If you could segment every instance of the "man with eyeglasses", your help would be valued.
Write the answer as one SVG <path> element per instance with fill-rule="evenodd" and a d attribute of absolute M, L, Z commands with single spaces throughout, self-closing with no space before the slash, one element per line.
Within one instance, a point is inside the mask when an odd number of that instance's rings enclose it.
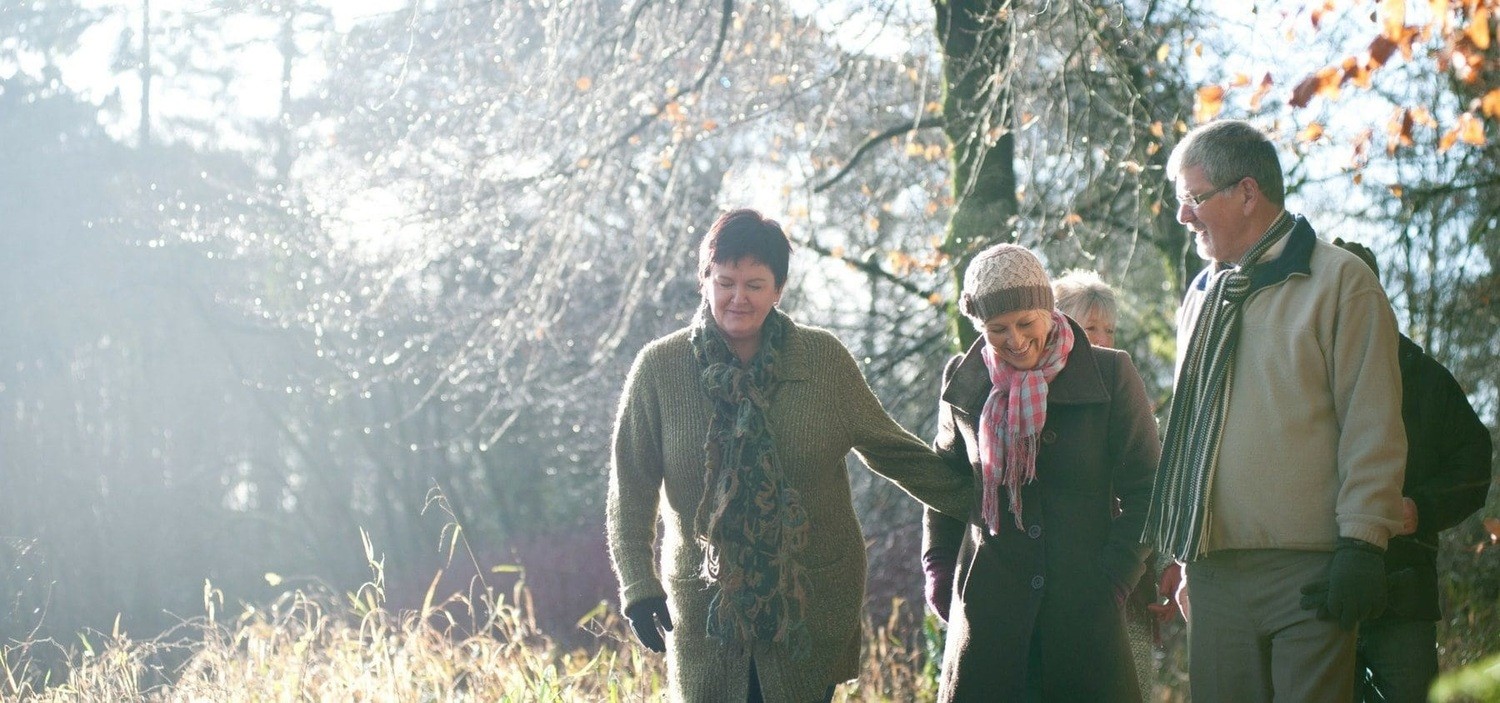
<path fill-rule="evenodd" d="M 1401 485 L 1407 447 L 1400 414 L 1401 392 L 1394 313 L 1377 279 L 1357 257 L 1318 238 L 1308 220 L 1285 210 L 1282 173 L 1273 143 L 1246 122 L 1222 120 L 1187 133 L 1166 164 L 1180 203 L 1176 214 L 1209 264 L 1190 284 L 1178 316 L 1176 385 L 1143 541 L 1185 563 L 1192 601 L 1188 671 L 1194 701 L 1323 701 L 1352 699 L 1357 623 L 1381 611 L 1386 597 L 1382 555 L 1390 536 L 1402 528 Z"/>

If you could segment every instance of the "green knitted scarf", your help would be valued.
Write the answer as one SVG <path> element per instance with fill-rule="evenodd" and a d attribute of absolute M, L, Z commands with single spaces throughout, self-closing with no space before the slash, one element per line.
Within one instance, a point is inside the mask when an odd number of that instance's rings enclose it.
<path fill-rule="evenodd" d="M 707 632 L 725 644 L 745 646 L 756 640 L 788 645 L 794 659 L 805 658 L 810 652 L 810 640 L 804 620 L 810 582 L 798 558 L 808 542 L 809 524 L 797 492 L 791 488 L 779 460 L 766 416 L 778 385 L 777 364 L 791 324 L 787 316 L 774 308 L 763 323 L 760 348 L 747 366 L 740 365 L 705 304 L 694 319 L 690 341 L 701 372 L 701 383 L 714 408 L 705 443 L 704 493 L 694 518 L 695 537 L 704 550 L 701 578 L 717 588 L 709 604 Z"/>

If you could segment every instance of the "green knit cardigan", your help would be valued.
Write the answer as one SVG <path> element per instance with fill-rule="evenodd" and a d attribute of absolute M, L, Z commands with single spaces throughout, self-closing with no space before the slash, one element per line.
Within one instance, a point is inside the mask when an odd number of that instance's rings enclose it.
<path fill-rule="evenodd" d="M 821 700 L 828 687 L 857 677 L 866 560 L 862 533 L 853 507 L 845 459 L 851 448 L 869 467 L 930 507 L 965 520 L 973 503 L 972 477 L 952 470 L 923 443 L 887 415 L 846 348 L 827 330 L 792 324 L 779 370 L 782 382 L 767 414 L 781 463 L 810 516 L 809 544 L 801 556 L 811 581 L 806 623 L 812 639 L 811 658 L 793 662 L 783 646 L 759 642 L 752 648 L 765 700 L 793 703 Z M 614 435 L 607 505 L 607 527 L 612 563 L 621 587 L 622 608 L 649 597 L 667 597 L 675 629 L 666 636 L 671 701 L 740 703 L 746 699 L 750 652 L 723 645 L 705 634 L 709 588 L 698 576 L 702 553 L 692 537 L 693 519 L 703 491 L 704 443 L 712 407 L 700 384 L 686 328 L 652 342 L 636 357 L 620 401 Z M 655 563 L 653 546 L 659 514 L 664 522 L 660 570 Z"/>

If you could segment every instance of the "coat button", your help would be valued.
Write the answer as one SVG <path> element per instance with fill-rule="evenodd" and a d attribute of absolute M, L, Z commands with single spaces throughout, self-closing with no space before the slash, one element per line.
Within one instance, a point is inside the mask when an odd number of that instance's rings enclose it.
<path fill-rule="evenodd" d="M 1042 527 L 1038 524 L 1034 524 L 1028 528 L 1027 533 L 1030 538 L 1035 539 L 1040 538 L 1042 531 Z"/>
<path fill-rule="evenodd" d="M 1030 584 L 1033 589 L 1039 590 L 1043 587 L 1044 583 L 1044 578 L 1040 575 L 1035 575 L 1031 580 Z"/>
<path fill-rule="evenodd" d="M 1044 429 L 1041 435 L 1041 442 L 1049 445 L 1055 443 L 1057 436 L 1054 430 L 1048 429 Z"/>

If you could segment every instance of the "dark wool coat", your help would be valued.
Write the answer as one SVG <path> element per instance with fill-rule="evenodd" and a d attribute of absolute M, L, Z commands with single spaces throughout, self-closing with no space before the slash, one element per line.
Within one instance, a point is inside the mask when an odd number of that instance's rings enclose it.
<path fill-rule="evenodd" d="M 1049 385 L 1046 421 L 1040 438 L 1035 481 L 1022 489 L 1023 529 L 1018 529 L 1003 495 L 1000 534 L 985 536 L 977 497 L 967 524 L 928 510 L 924 527 L 924 558 L 953 558 L 957 562 L 940 687 L 939 701 L 1138 701 L 1140 695 L 1124 628 L 1123 599 L 1142 574 L 1147 550 L 1139 541 L 1160 450 L 1156 424 L 1139 375 L 1125 352 L 1090 346 L 1082 329 L 1071 319 L 1076 341 L 1067 363 Z M 936 450 L 955 468 L 981 477 L 976 430 L 992 384 L 981 355 L 982 337 L 967 353 L 951 360 L 945 369 Z M 1124 511 L 1116 519 L 1111 508 L 1117 495 Z"/>
<path fill-rule="evenodd" d="M 1403 334 L 1398 341 L 1403 393 L 1402 412 L 1409 447 L 1402 495 L 1412 498 L 1417 507 L 1418 525 L 1415 534 L 1392 537 L 1388 545 L 1385 568 L 1392 577 L 1386 617 L 1425 620 L 1440 619 L 1436 570 L 1439 531 L 1453 527 L 1484 505 L 1491 479 L 1492 443 L 1489 431 L 1479 419 L 1453 375 Z"/>

